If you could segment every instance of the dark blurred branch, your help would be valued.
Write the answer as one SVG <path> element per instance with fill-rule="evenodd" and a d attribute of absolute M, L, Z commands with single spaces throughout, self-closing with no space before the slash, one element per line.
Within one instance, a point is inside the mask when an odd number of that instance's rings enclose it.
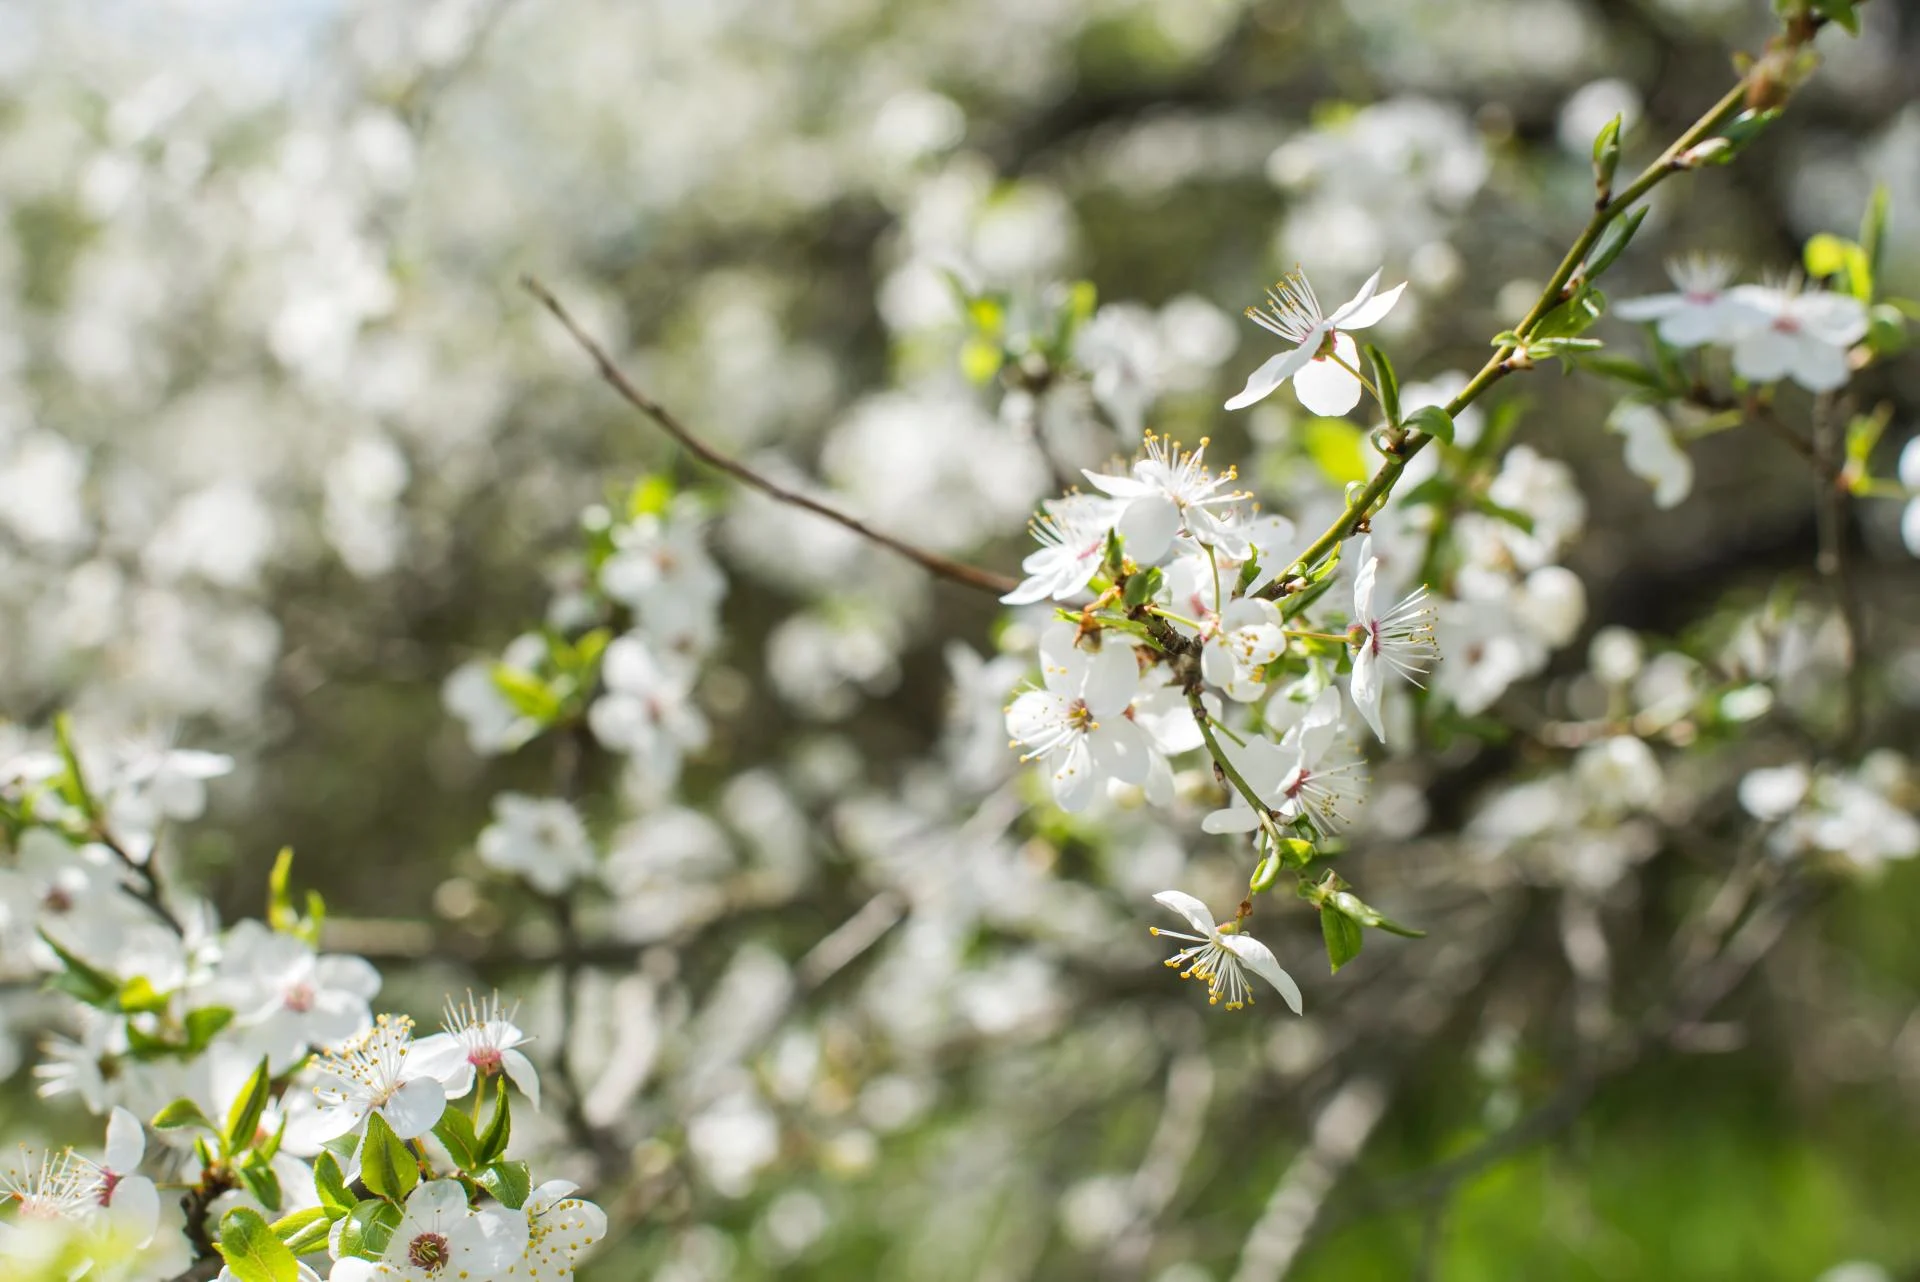
<path fill-rule="evenodd" d="M 1005 594 L 1018 585 L 1016 580 L 923 549 L 876 530 L 857 519 L 826 504 L 774 482 L 703 442 L 670 411 L 637 388 L 543 284 L 531 277 L 522 277 L 522 286 L 556 318 L 593 361 L 601 377 L 623 398 L 702 462 L 777 501 L 818 515 L 916 564 L 934 575 L 995 595 Z"/>
<path fill-rule="evenodd" d="M 1865 628 L 1863 608 L 1848 555 L 1850 494 L 1843 476 L 1845 465 L 1845 422 L 1838 399 L 1832 392 L 1816 396 L 1813 409 L 1813 434 L 1816 518 L 1819 536 L 1818 571 L 1831 587 L 1843 627 L 1845 646 L 1845 696 L 1839 741 L 1840 751 L 1850 751 L 1861 731 L 1865 709 L 1865 669 L 1861 659 Z"/>

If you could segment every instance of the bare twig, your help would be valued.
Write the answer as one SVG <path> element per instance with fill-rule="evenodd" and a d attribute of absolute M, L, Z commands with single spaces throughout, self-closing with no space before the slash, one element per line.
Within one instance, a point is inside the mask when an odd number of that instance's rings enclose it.
<path fill-rule="evenodd" d="M 904 542 L 820 501 L 780 485 L 702 441 L 671 412 L 635 386 L 594 339 L 589 336 L 553 294 L 537 278 L 522 277 L 522 287 L 541 303 L 561 324 L 592 359 L 601 377 L 621 396 L 699 460 L 782 503 L 811 512 L 914 563 L 937 576 L 998 596 L 1018 586 L 1016 580 Z"/>

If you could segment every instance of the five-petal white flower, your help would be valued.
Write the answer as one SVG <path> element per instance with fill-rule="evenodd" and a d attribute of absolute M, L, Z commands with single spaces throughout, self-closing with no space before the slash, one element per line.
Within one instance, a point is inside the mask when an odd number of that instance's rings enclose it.
<path fill-rule="evenodd" d="M 1152 565 L 1166 555 L 1178 534 L 1185 533 L 1197 544 L 1216 547 L 1234 557 L 1243 557 L 1249 546 L 1230 521 L 1207 509 L 1240 501 L 1245 495 L 1221 489 L 1238 478 L 1233 468 L 1216 477 L 1204 464 L 1205 438 L 1193 452 L 1182 452 L 1179 443 L 1149 433 L 1145 441 L 1144 456 L 1135 462 L 1128 476 L 1115 476 L 1087 471 L 1083 473 L 1097 489 L 1123 502 L 1115 527 L 1124 538 L 1128 555 L 1141 565 Z"/>
<path fill-rule="evenodd" d="M 1168 967 L 1180 969 L 1181 977 L 1206 981 L 1211 1005 L 1224 1003 L 1226 1010 L 1236 1010 L 1253 1003 L 1252 989 L 1244 972 L 1250 970 L 1274 987 L 1296 1015 L 1303 1011 L 1300 990 L 1267 946 L 1231 927 L 1220 929 L 1202 901 L 1181 891 L 1167 890 L 1153 896 L 1156 902 L 1185 918 L 1197 935 L 1151 927 L 1150 933 L 1188 943 L 1165 962 Z"/>
<path fill-rule="evenodd" d="M 1128 716 L 1133 698 L 1141 692 L 1138 663 L 1130 646 L 1112 640 L 1096 651 L 1076 648 L 1076 627 L 1064 621 L 1051 625 L 1043 635 L 1040 648 L 1044 688 L 1022 692 L 1007 709 L 1006 722 L 1009 735 L 1029 750 L 1026 759 L 1045 756 L 1052 769 L 1052 787 L 1056 802 L 1063 810 L 1080 811 L 1092 802 L 1099 784 L 1110 778 L 1129 785 L 1145 783 L 1156 753 L 1150 735 Z"/>
<path fill-rule="evenodd" d="M 1247 308 L 1247 317 L 1295 346 L 1263 363 L 1249 378 L 1243 390 L 1225 404 L 1230 411 L 1258 403 L 1290 378 L 1302 405 L 1319 416 L 1341 416 L 1355 407 L 1361 398 L 1362 384 L 1353 372 L 1358 360 L 1358 347 L 1348 332 L 1368 328 L 1385 318 L 1406 287 L 1404 283 L 1384 292 L 1376 292 L 1381 272 L 1376 271 L 1353 298 L 1329 315 L 1324 314 L 1304 273 L 1296 269 L 1269 291 L 1267 308 Z"/>
<path fill-rule="evenodd" d="M 417 1040 L 412 1049 L 414 1069 L 440 1082 L 450 1100 L 465 1096 L 472 1088 L 476 1077 L 490 1078 L 503 1072 L 537 1109 L 539 1102 L 539 1079 L 531 1062 L 519 1048 L 530 1040 L 512 1021 L 512 1011 L 503 1010 L 497 995 L 479 1001 L 470 994 L 464 1004 L 448 1001 L 443 1021 L 444 1032 Z"/>
<path fill-rule="evenodd" d="M 1023 605 L 1045 600 L 1067 600 L 1084 591 L 1102 564 L 1108 537 L 1121 510 L 1112 499 L 1076 493 L 1045 501 L 1043 514 L 1030 527 L 1041 548 L 1025 557 L 1021 565 L 1028 577 L 1015 589 L 1001 598 L 1002 604 Z"/>
<path fill-rule="evenodd" d="M 323 1055 L 317 1063 L 321 1078 L 312 1090 L 319 1107 L 302 1118 L 299 1139 L 305 1143 L 318 1143 L 361 1130 L 370 1114 L 378 1113 L 400 1139 L 412 1139 L 426 1133 L 438 1122 L 446 1107 L 446 1093 L 438 1079 L 425 1073 L 413 1053 L 411 1019 L 381 1014 L 371 1030 L 345 1048 Z"/>
<path fill-rule="evenodd" d="M 436 1179 L 419 1185 L 408 1198 L 401 1218 L 378 1261 L 349 1256 L 334 1263 L 329 1282 L 449 1282 L 453 1279 L 489 1279 L 501 1277 L 525 1256 L 529 1237 L 525 1214 L 494 1205 L 475 1212 L 459 1182 Z"/>

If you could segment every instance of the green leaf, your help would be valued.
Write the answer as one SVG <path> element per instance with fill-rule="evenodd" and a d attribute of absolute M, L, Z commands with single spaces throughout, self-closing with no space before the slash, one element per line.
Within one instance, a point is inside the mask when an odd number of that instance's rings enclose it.
<path fill-rule="evenodd" d="M 486 1131 L 480 1136 L 476 1158 L 480 1164 L 491 1164 L 504 1156 L 509 1142 L 511 1127 L 507 1079 L 504 1074 L 496 1079 L 498 1086 L 495 1109 Z"/>
<path fill-rule="evenodd" d="M 76 998 L 85 1004 L 102 1009 L 113 1009 L 122 986 L 116 977 L 92 965 L 69 951 L 42 929 L 37 932 L 62 964 L 63 970 L 49 980 L 51 986 Z"/>
<path fill-rule="evenodd" d="M 1383 351 L 1369 343 L 1363 349 L 1374 372 L 1374 380 L 1380 396 L 1387 423 L 1397 426 L 1400 422 L 1399 382 L 1393 367 Z"/>
<path fill-rule="evenodd" d="M 324 1247 L 330 1235 L 331 1223 L 325 1208 L 311 1207 L 293 1213 L 274 1222 L 272 1227 L 276 1235 L 297 1255 L 306 1254 Z"/>
<path fill-rule="evenodd" d="M 415 1156 L 404 1141 L 399 1138 L 378 1112 L 369 1114 L 362 1149 L 362 1180 L 371 1192 L 394 1203 L 402 1202 L 419 1181 L 419 1166 Z"/>
<path fill-rule="evenodd" d="M 1597 201 L 1604 202 L 1609 199 L 1621 152 L 1619 137 L 1622 125 L 1622 116 L 1618 113 L 1597 133 L 1592 146 L 1592 162 Z"/>
<path fill-rule="evenodd" d="M 477 1182 L 508 1208 L 518 1210 L 523 1207 L 531 1190 L 530 1170 L 527 1163 L 518 1161 L 503 1161 L 493 1163 L 477 1176 Z"/>
<path fill-rule="evenodd" d="M 1303 443 L 1309 457 L 1332 484 L 1340 485 L 1365 481 L 1370 474 L 1364 434 L 1345 420 L 1315 417 L 1307 422 L 1303 435 Z"/>
<path fill-rule="evenodd" d="M 1423 938 L 1426 932 L 1402 925 L 1387 918 L 1349 892 L 1341 889 L 1328 896 L 1326 902 L 1360 925 L 1409 938 Z"/>
<path fill-rule="evenodd" d="M 298 1266 L 295 1254 L 275 1233 L 262 1216 L 249 1208 L 237 1208 L 227 1213 L 220 1223 L 218 1248 L 227 1266 L 240 1282 L 297 1282 Z"/>
<path fill-rule="evenodd" d="M 451 1158 L 460 1170 L 471 1172 L 485 1165 L 478 1160 L 479 1143 L 471 1120 L 463 1110 L 448 1106 L 433 1129 L 434 1134 L 446 1148 Z"/>
<path fill-rule="evenodd" d="M 1529 515 L 1516 509 L 1501 505 L 1483 496 L 1476 496 L 1474 506 L 1477 511 L 1503 521 L 1528 534 L 1533 532 L 1533 520 Z"/>
<path fill-rule="evenodd" d="M 1879 275 L 1890 209 L 1890 196 L 1885 183 L 1877 183 L 1867 203 L 1858 240 L 1865 256 L 1870 277 L 1876 281 Z"/>
<path fill-rule="evenodd" d="M 629 520 L 644 516 L 656 516 L 664 514 L 668 509 L 675 495 L 675 486 L 671 477 L 663 473 L 651 473 L 639 477 L 630 489 L 625 506 Z"/>
<path fill-rule="evenodd" d="M 1809 276 L 1821 279 L 1834 278 L 1839 285 L 1863 303 L 1871 301 L 1873 290 L 1873 273 L 1867 253 L 1861 246 L 1847 239 L 1827 233 L 1822 233 L 1810 238 L 1803 250 L 1803 262 Z"/>
<path fill-rule="evenodd" d="M 1647 390 L 1665 394 L 1667 385 L 1659 372 L 1630 359 L 1601 354 L 1587 353 L 1577 358 L 1579 368 Z"/>
<path fill-rule="evenodd" d="M 150 1123 L 155 1130 L 168 1130 L 199 1127 L 217 1135 L 217 1129 L 214 1124 L 192 1100 L 179 1098 L 166 1105 L 153 1116 Z"/>
<path fill-rule="evenodd" d="M 1576 337 L 1592 326 L 1604 314 L 1605 298 L 1597 289 L 1583 286 L 1570 297 L 1549 311 L 1527 331 L 1526 338 L 1528 350 L 1537 349 L 1543 341 Z"/>
<path fill-rule="evenodd" d="M 402 1218 L 402 1211 L 399 1206 L 377 1199 L 369 1199 L 358 1203 L 338 1226 L 338 1239 L 333 1245 L 337 1258 L 354 1257 L 366 1259 L 380 1259 Z"/>
<path fill-rule="evenodd" d="M 290 886 L 293 852 L 290 847 L 283 847 L 277 855 L 269 877 L 267 919 L 268 925 L 276 932 L 289 933 L 297 926 L 298 918 L 291 901 Z"/>
<path fill-rule="evenodd" d="M 1359 925 L 1344 914 L 1331 906 L 1323 906 L 1320 911 L 1322 931 L 1331 970 L 1335 973 L 1360 954 L 1364 941 L 1364 935 Z"/>
<path fill-rule="evenodd" d="M 147 976 L 136 975 L 122 983 L 115 1000 L 119 1010 L 127 1014 L 164 1012 L 171 994 L 159 992 Z"/>
<path fill-rule="evenodd" d="M 70 719 L 66 713 L 61 713 L 54 718 L 56 747 L 64 767 L 62 775 L 55 784 L 56 789 L 68 803 L 81 811 L 89 821 L 98 819 L 98 808 L 87 787 L 83 770 L 72 741 Z"/>
<path fill-rule="evenodd" d="M 1271 888 L 1283 868 L 1283 864 L 1280 856 L 1277 852 L 1266 855 L 1257 866 L 1249 881 L 1249 891 L 1253 894 L 1263 893 Z"/>
<path fill-rule="evenodd" d="M 543 680 L 531 673 L 497 662 L 492 665 L 491 674 L 495 687 L 520 714 L 543 724 L 550 724 L 561 712 L 561 701 Z"/>
<path fill-rule="evenodd" d="M 1440 406 L 1424 406 L 1415 410 L 1407 417 L 1405 425 L 1447 444 L 1453 444 L 1455 424 Z"/>
<path fill-rule="evenodd" d="M 1856 0 L 1813 0 L 1813 9 L 1857 37 L 1860 33 L 1860 24 L 1855 8 Z"/>
<path fill-rule="evenodd" d="M 1866 341 L 1871 351 L 1878 357 L 1884 358 L 1900 353 L 1907 345 L 1907 322 L 1898 308 L 1886 303 L 1873 306 L 1869 313 L 1869 328 Z"/>
<path fill-rule="evenodd" d="M 1641 206 L 1609 223 L 1590 254 L 1582 274 L 1587 282 L 1595 281 L 1607 270 L 1628 246 L 1648 214 L 1648 207 Z"/>
<path fill-rule="evenodd" d="M 313 1162 L 313 1173 L 321 1204 L 330 1219 L 341 1219 L 348 1215 L 359 1202 L 347 1186 L 339 1162 L 331 1153 L 323 1152 Z"/>
<path fill-rule="evenodd" d="M 1152 600 L 1162 584 L 1165 576 L 1157 566 L 1129 576 L 1124 593 L 1124 604 L 1130 609 L 1141 606 Z"/>
<path fill-rule="evenodd" d="M 267 1058 L 263 1056 L 247 1085 L 236 1098 L 230 1108 L 223 1131 L 227 1153 L 237 1153 L 252 1146 L 260 1120 L 270 1099 L 272 1079 Z"/>
<path fill-rule="evenodd" d="M 278 1177 L 265 1161 L 254 1160 L 255 1155 L 249 1155 L 249 1159 L 237 1165 L 238 1174 L 250 1193 L 269 1211 L 280 1210 L 283 1195 Z"/>
<path fill-rule="evenodd" d="M 232 1021 L 235 1013 L 231 1008 L 222 1006 L 207 1006 L 188 1012 L 183 1020 L 186 1037 L 186 1048 L 189 1054 L 197 1054 L 205 1049 L 216 1035 Z"/>
<path fill-rule="evenodd" d="M 990 381 L 999 373 L 1005 358 L 1004 350 L 998 342 L 979 337 L 970 337 L 962 343 L 959 353 L 959 366 L 965 377 L 974 384 L 984 384 Z"/>

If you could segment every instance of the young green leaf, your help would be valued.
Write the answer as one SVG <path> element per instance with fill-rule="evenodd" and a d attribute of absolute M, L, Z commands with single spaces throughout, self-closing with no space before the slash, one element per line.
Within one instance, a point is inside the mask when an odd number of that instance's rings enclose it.
<path fill-rule="evenodd" d="M 476 1158 L 480 1164 L 491 1164 L 504 1156 L 509 1142 L 511 1127 L 509 1101 L 506 1076 L 497 1077 L 498 1091 L 494 1113 L 484 1134 L 480 1136 Z"/>
<path fill-rule="evenodd" d="M 478 1160 L 479 1142 L 472 1122 L 463 1110 L 451 1107 L 445 1110 L 432 1132 L 448 1151 L 449 1155 L 460 1170 L 470 1172 L 477 1170 L 484 1164 Z"/>
<path fill-rule="evenodd" d="M 1440 406 L 1424 406 L 1417 409 L 1407 417 L 1405 425 L 1448 444 L 1454 441 L 1454 422 Z"/>
<path fill-rule="evenodd" d="M 210 1132 L 218 1133 L 214 1124 L 192 1100 L 179 1098 L 166 1105 L 153 1116 L 150 1123 L 155 1130 L 170 1130 L 191 1127 L 200 1127 Z"/>
<path fill-rule="evenodd" d="M 1364 942 L 1364 936 L 1359 924 L 1331 905 L 1324 905 L 1320 911 L 1322 931 L 1331 970 L 1335 973 L 1360 953 Z"/>
<path fill-rule="evenodd" d="M 346 1217 L 359 1202 L 348 1188 L 338 1161 L 331 1153 L 323 1152 L 313 1162 L 313 1173 L 317 1191 L 322 1206 L 329 1218 L 337 1220 Z"/>
<path fill-rule="evenodd" d="M 419 1181 L 419 1166 L 414 1154 L 376 1111 L 369 1114 L 362 1149 L 362 1180 L 371 1192 L 394 1203 L 402 1202 Z"/>
<path fill-rule="evenodd" d="M 370 1199 L 358 1203 L 347 1217 L 339 1222 L 331 1246 L 337 1258 L 355 1257 L 365 1259 L 379 1259 L 403 1217 L 401 1207 L 379 1199 Z"/>
<path fill-rule="evenodd" d="M 518 1210 L 523 1207 L 531 1190 L 530 1170 L 527 1163 L 519 1161 L 494 1162 L 478 1175 L 477 1182 L 508 1208 Z"/>
<path fill-rule="evenodd" d="M 1394 368 L 1384 352 L 1374 345 L 1368 344 L 1363 349 L 1367 359 L 1374 372 L 1374 381 L 1379 394 L 1385 416 L 1389 424 L 1396 426 L 1400 423 L 1399 383 Z"/>
<path fill-rule="evenodd" d="M 223 1133 L 225 1148 L 228 1153 L 237 1153 L 252 1146 L 260 1120 L 271 1097 L 271 1075 L 267 1058 L 263 1056 L 251 1078 L 230 1107 Z"/>
<path fill-rule="evenodd" d="M 297 1257 L 278 1236 L 259 1213 L 248 1208 L 235 1208 L 220 1221 L 218 1249 L 228 1268 L 240 1282 L 296 1282 L 298 1271 Z"/>

